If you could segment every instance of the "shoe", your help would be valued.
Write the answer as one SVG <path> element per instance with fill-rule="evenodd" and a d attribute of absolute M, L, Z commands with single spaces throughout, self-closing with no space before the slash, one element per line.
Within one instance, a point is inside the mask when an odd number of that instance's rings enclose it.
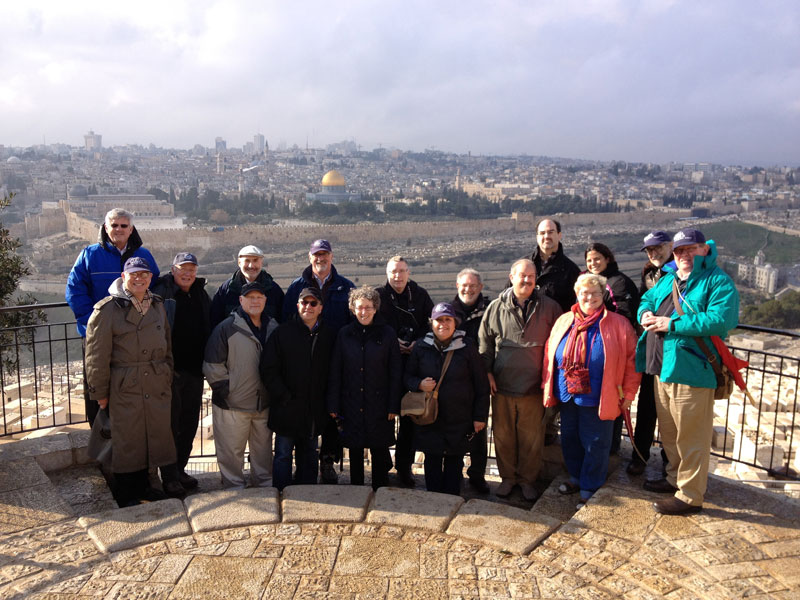
<path fill-rule="evenodd" d="M 321 483 L 324 484 L 333 485 L 338 484 L 338 476 L 335 470 L 334 466 L 332 462 L 322 462 L 320 466 L 320 471 Z"/>
<path fill-rule="evenodd" d="M 546 433 L 544 437 L 544 446 L 550 446 L 556 444 L 558 440 L 558 434 L 552 433 Z"/>
<path fill-rule="evenodd" d="M 176 480 L 170 481 L 163 482 L 163 489 L 167 497 L 182 499 L 186 497 L 186 492 L 182 485 Z"/>
<path fill-rule="evenodd" d="M 402 469 L 397 472 L 398 478 L 403 487 L 410 488 L 416 488 L 416 482 L 413 476 L 411 469 L 408 469 Z"/>
<path fill-rule="evenodd" d="M 180 471 L 179 474 L 178 480 L 182 487 L 186 490 L 196 489 L 199 483 L 198 480 L 184 471 Z"/>
<path fill-rule="evenodd" d="M 144 491 L 140 499 L 141 500 L 150 502 L 164 500 L 168 498 L 166 493 L 156 488 L 151 487 L 147 487 Z"/>
<path fill-rule="evenodd" d="M 626 469 L 626 474 L 633 476 L 639 476 L 643 474 L 647 465 L 640 460 L 632 460 L 628 465 Z"/>
<path fill-rule="evenodd" d="M 652 504 L 656 512 L 667 515 L 682 515 L 700 512 L 702 510 L 702 506 L 691 505 L 673 496 L 673 497 L 657 501 Z"/>
<path fill-rule="evenodd" d="M 657 480 L 646 480 L 643 485 L 643 489 L 653 492 L 674 494 L 679 489 L 672 485 L 665 479 L 659 479 Z"/>
<path fill-rule="evenodd" d="M 503 498 L 510 496 L 515 484 L 509 480 L 503 480 L 497 488 L 495 492 L 496 496 Z"/>
<path fill-rule="evenodd" d="M 576 493 L 580 490 L 580 486 L 570 481 L 568 481 L 563 483 L 559 486 L 557 490 L 559 494 L 566 495 L 570 495 Z"/>
<path fill-rule="evenodd" d="M 470 486 L 477 492 L 481 494 L 489 494 L 490 490 L 489 486 L 484 478 L 475 477 L 468 480 Z"/>
<path fill-rule="evenodd" d="M 534 502 L 538 499 L 540 495 L 536 488 L 532 484 L 522 483 L 521 482 L 520 486 L 523 498 L 527 501 Z"/>

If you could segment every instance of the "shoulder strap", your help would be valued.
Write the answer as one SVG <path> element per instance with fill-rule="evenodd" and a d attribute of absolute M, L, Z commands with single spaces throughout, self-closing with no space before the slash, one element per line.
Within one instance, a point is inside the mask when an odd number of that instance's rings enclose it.
<path fill-rule="evenodd" d="M 722 370 L 715 354 L 711 352 L 704 340 L 700 337 L 694 335 L 693 338 L 705 356 L 707 360 L 711 365 L 716 375 L 721 377 L 722 373 Z M 682 316 L 685 314 L 680 304 L 680 298 L 678 288 L 677 280 L 673 279 L 672 295 L 674 307 L 678 315 Z"/>
<path fill-rule="evenodd" d="M 444 376 L 448 368 L 452 358 L 454 351 L 446 352 L 446 356 L 443 364 L 441 373 L 437 383 L 432 393 L 434 396 L 438 396 L 438 390 L 442 382 Z"/>

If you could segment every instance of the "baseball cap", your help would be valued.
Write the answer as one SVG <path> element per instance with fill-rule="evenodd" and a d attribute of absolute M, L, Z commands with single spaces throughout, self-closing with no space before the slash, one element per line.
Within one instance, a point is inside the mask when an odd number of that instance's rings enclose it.
<path fill-rule="evenodd" d="M 125 263 L 123 268 L 123 272 L 128 273 L 139 272 L 143 271 L 152 272 L 152 270 L 147 260 L 141 257 L 130 257 Z"/>
<path fill-rule="evenodd" d="M 198 262 L 196 256 L 190 253 L 186 252 L 181 252 L 176 255 L 173 261 L 172 265 L 175 266 L 185 264 L 191 264 L 198 265 Z"/>
<path fill-rule="evenodd" d="M 332 252 L 332 248 L 330 243 L 326 240 L 322 239 L 319 239 L 314 241 L 311 245 L 309 252 L 312 255 L 316 253 L 321 251 Z"/>
<path fill-rule="evenodd" d="M 240 296 L 247 296 L 248 293 L 255 291 L 260 293 L 266 297 L 266 289 L 260 282 L 255 281 L 246 284 L 242 287 L 241 291 Z"/>
<path fill-rule="evenodd" d="M 646 248 L 655 246 L 667 242 L 671 242 L 672 240 L 671 236 L 667 232 L 660 230 L 656 230 L 651 232 L 644 238 L 643 242 L 643 246 L 641 247 L 641 251 L 644 251 Z"/>
<path fill-rule="evenodd" d="M 688 229 L 683 229 L 676 233 L 673 239 L 673 249 L 683 246 L 695 244 L 701 244 L 706 242 L 706 239 L 704 235 L 701 231 L 695 229 L 687 228 Z"/>

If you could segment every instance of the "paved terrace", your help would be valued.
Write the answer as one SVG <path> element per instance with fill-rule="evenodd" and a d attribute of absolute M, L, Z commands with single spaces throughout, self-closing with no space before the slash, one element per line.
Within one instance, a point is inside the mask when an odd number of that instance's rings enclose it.
<path fill-rule="evenodd" d="M 562 497 L 554 490 L 564 478 L 558 477 L 531 508 L 405 489 L 340 486 L 293 486 L 281 495 L 273 488 L 234 492 L 219 490 L 117 510 L 101 476 L 85 455 L 87 432 L 75 432 L 0 446 L 0 597 L 7 599 L 59 599 L 92 597 L 110 599 L 190 598 L 261 599 L 316 598 L 339 599 L 396 598 L 633 598 L 756 598 L 797 599 L 800 595 L 800 508 L 798 501 L 713 477 L 704 511 L 689 517 L 658 516 L 649 506 L 656 496 L 641 490 L 641 480 L 630 481 L 622 468 L 612 470 L 607 484 L 581 509 L 576 511 L 576 496 Z M 206 480 L 201 479 L 201 489 L 215 486 Z"/>

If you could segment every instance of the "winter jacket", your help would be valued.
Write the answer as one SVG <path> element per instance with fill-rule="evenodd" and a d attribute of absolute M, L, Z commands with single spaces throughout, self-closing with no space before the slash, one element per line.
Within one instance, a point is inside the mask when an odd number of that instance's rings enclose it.
<path fill-rule="evenodd" d="M 485 312 L 479 331 L 479 351 L 484 360 L 487 372 L 494 374 L 498 392 L 513 396 L 524 396 L 538 392 L 541 387 L 541 370 L 543 362 L 544 348 L 553 325 L 562 312 L 559 306 L 555 301 L 536 290 L 531 299 L 535 307 L 529 310 L 527 320 L 523 322 L 522 310 L 514 304 L 512 288 L 506 288 L 499 297 L 491 302 Z"/>
<path fill-rule="evenodd" d="M 270 396 L 269 428 L 278 434 L 297 438 L 310 436 L 321 432 L 327 420 L 325 398 L 335 337 L 332 331 L 321 321 L 312 331 L 298 319 L 281 324 L 268 339 L 261 365 L 261 376 Z"/>
<path fill-rule="evenodd" d="M 564 254 L 563 246 L 560 242 L 557 251 L 544 262 L 538 245 L 530 257 L 537 270 L 536 289 L 556 301 L 561 308 L 562 313 L 569 311 L 576 300 L 574 289 L 574 284 L 580 273 L 579 267 Z"/>
<path fill-rule="evenodd" d="M 604 353 L 603 375 L 598 412 L 600 420 L 614 420 L 621 414 L 618 386 L 622 386 L 625 398 L 634 399 L 639 388 L 641 377 L 636 371 L 634 362 L 636 343 L 636 334 L 629 321 L 619 314 L 605 310 L 605 314 L 600 318 L 599 327 Z M 545 407 L 556 406 L 558 402 L 554 395 L 554 385 L 557 385 L 558 371 L 555 361 L 556 350 L 563 337 L 569 333 L 574 321 L 574 315 L 571 311 L 560 316 L 552 329 L 545 351 L 543 374 L 544 403 Z"/>
<path fill-rule="evenodd" d="M 122 255 L 110 240 L 102 224 L 98 236 L 98 243 L 88 246 L 80 252 L 70 272 L 66 286 L 65 297 L 77 320 L 77 331 L 84 338 L 86 334 L 86 326 L 95 304 L 107 296 L 109 288 L 120 275 L 127 259 L 134 256 L 146 259 L 151 267 L 153 276 L 151 286 L 152 290 L 159 275 L 159 270 L 155 260 L 150 252 L 142 246 L 142 240 L 134 226 L 125 251 Z"/>
<path fill-rule="evenodd" d="M 176 453 L 170 424 L 171 408 L 172 359 L 170 330 L 162 299 L 154 294 L 151 305 L 144 316 L 140 315 L 122 288 L 122 280 L 119 278 L 111 284 L 108 296 L 96 304 L 86 327 L 85 364 L 89 395 L 92 400 L 108 399 L 113 449 L 112 456 L 112 471 L 119 473 L 135 472 L 153 466 L 163 466 L 176 462 Z"/>
<path fill-rule="evenodd" d="M 380 298 L 380 304 L 379 313 L 384 321 L 395 331 L 397 337 L 406 342 L 412 342 L 423 336 L 428 329 L 428 323 L 433 307 L 433 303 L 427 291 L 412 280 L 409 280 L 402 294 L 397 294 L 388 282 L 383 286 L 376 288 Z"/>
<path fill-rule="evenodd" d="M 452 358 L 438 391 L 438 415 L 435 423 L 414 428 L 414 446 L 425 453 L 464 455 L 468 448 L 467 436 L 474 431 L 473 421 L 487 423 L 489 408 L 489 386 L 485 368 L 475 343 L 460 330 L 456 331 L 448 347 L 441 351 L 436 346 L 433 333 L 429 333 L 415 344 L 405 369 L 404 382 L 407 390 L 418 391 L 420 382 L 427 377 L 439 380 L 446 353 L 452 353 Z"/>
<path fill-rule="evenodd" d="M 185 294 L 176 283 L 171 272 L 158 279 L 153 291 L 162 298 L 172 334 L 173 350 L 176 371 L 189 371 L 201 376 L 204 350 L 211 332 L 210 317 L 210 298 L 205 290 L 206 280 L 198 277 Z M 179 299 L 187 314 L 182 313 L 178 318 L 178 324 L 176 328 L 176 314 Z"/>
<path fill-rule="evenodd" d="M 388 414 L 399 414 L 402 373 L 400 353 L 395 333 L 389 326 L 375 323 L 366 327 L 355 321 L 340 329 L 338 334 L 332 360 L 327 395 L 327 410 L 341 418 L 341 431 L 340 436 L 343 446 L 350 448 L 369 448 L 388 447 L 394 443 L 394 421 L 388 420 Z"/>
<path fill-rule="evenodd" d="M 466 306 L 461 300 L 457 294 L 451 303 L 460 321 L 458 328 L 464 331 L 467 337 L 473 340 L 477 346 L 478 340 L 478 333 L 481 321 L 487 307 L 490 301 L 485 295 L 480 295 L 474 305 L 470 307 Z"/>
<path fill-rule="evenodd" d="M 609 311 L 619 314 L 627 319 L 635 329 L 637 323 L 636 315 L 640 299 L 640 295 L 634 282 L 626 275 L 620 271 L 616 262 L 610 262 L 608 267 L 600 274 L 608 280 L 603 297 L 604 304 Z"/>
<path fill-rule="evenodd" d="M 716 263 L 718 257 L 715 242 L 708 240 L 709 252 L 707 256 L 695 256 L 693 269 L 687 280 L 682 303 L 683 317 L 673 311 L 668 331 L 664 334 L 662 367 L 660 377 L 663 382 L 685 384 L 693 387 L 716 388 L 716 377 L 713 369 L 693 338 L 698 337 L 706 338 L 706 346 L 719 358 L 708 336 L 726 337 L 729 330 L 737 326 L 739 311 L 739 295 L 733 281 Z M 655 314 L 661 304 L 672 293 L 676 272 L 668 268 L 654 288 L 645 293 L 639 308 L 637 317 L 640 322 L 643 314 L 648 311 Z M 636 366 L 638 371 L 644 371 L 646 362 L 646 338 L 648 331 L 639 338 L 636 355 Z"/>
<path fill-rule="evenodd" d="M 211 324 L 212 328 L 221 322 L 233 311 L 240 306 L 239 298 L 241 294 L 241 290 L 246 281 L 241 271 L 237 270 L 230 278 L 219 287 L 213 298 L 211 305 Z M 262 314 L 262 320 L 267 316 L 279 323 L 282 319 L 282 310 L 284 299 L 284 293 L 280 287 L 266 271 L 262 270 L 255 280 L 266 288 L 267 301 Z"/>
<path fill-rule="evenodd" d="M 252 412 L 261 411 L 269 407 L 269 397 L 261 379 L 259 370 L 262 351 L 262 345 L 250 328 L 245 313 L 240 307 L 214 328 L 206 346 L 203 372 L 212 390 L 212 403 L 224 409 Z M 267 341 L 278 325 L 272 318 L 265 323 L 266 328 Z"/>
<path fill-rule="evenodd" d="M 324 299 L 322 317 L 327 326 L 336 332 L 351 320 L 351 313 L 349 309 L 349 291 L 355 287 L 352 281 L 339 275 L 336 269 L 332 264 L 330 275 L 321 291 Z M 287 290 L 283 305 L 283 320 L 287 321 L 297 318 L 297 305 L 299 293 L 307 286 L 320 289 L 309 264 L 304 270 L 301 276 L 297 278 L 292 282 Z"/>
<path fill-rule="evenodd" d="M 665 271 L 670 269 L 674 272 L 677 268 L 674 260 L 666 264 L 662 267 L 658 267 L 654 265 L 648 260 L 643 266 L 641 276 L 641 282 L 639 288 L 639 294 L 640 298 L 649 290 L 653 288 Z"/>

